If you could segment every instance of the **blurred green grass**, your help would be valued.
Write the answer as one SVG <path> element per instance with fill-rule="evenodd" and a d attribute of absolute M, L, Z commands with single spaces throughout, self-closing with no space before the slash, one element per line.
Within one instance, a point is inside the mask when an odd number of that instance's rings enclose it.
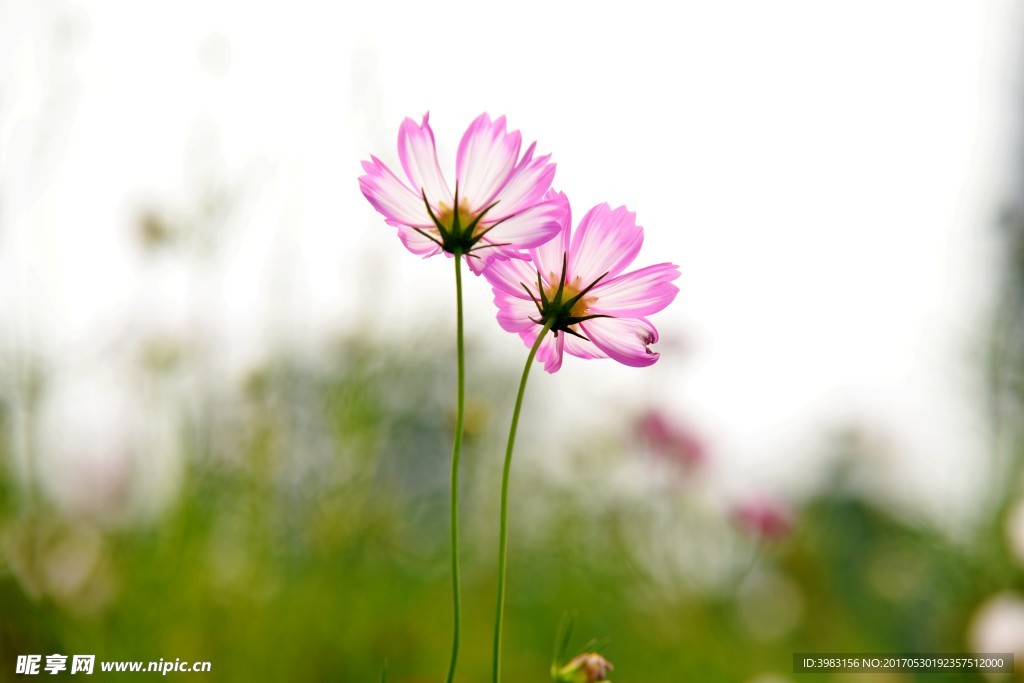
<path fill-rule="evenodd" d="M 157 518 L 116 524 L 65 512 L 35 489 L 18 484 L 13 470 L 11 405 L 0 412 L 3 434 L 0 479 L 0 680 L 10 680 L 19 654 L 95 654 L 98 660 L 196 660 L 213 662 L 209 681 L 376 681 L 386 661 L 391 682 L 439 681 L 446 667 L 451 624 L 447 550 L 447 484 L 453 390 L 447 354 L 429 342 L 394 348 L 351 338 L 339 344 L 329 363 L 312 366 L 284 359 L 250 374 L 231 401 L 194 414 L 180 426 L 187 474 L 174 504 Z M 616 666 L 614 681 L 746 681 L 767 673 L 802 681 L 849 680 L 836 674 L 791 674 L 793 652 L 968 652 L 967 625 L 979 602 L 1001 589 L 1022 589 L 1022 572 L 1001 541 L 1001 504 L 967 542 L 910 522 L 849 492 L 841 476 L 806 503 L 790 536 L 759 544 L 725 519 L 709 517 L 686 488 L 650 492 L 642 500 L 612 496 L 595 506 L 592 486 L 568 486 L 521 467 L 515 473 L 505 654 L 506 681 L 546 680 L 559 621 L 568 610 L 578 614 L 575 648 L 592 636 L 606 641 L 602 651 Z M 463 496 L 465 633 L 458 681 L 488 681 L 493 600 L 498 454 L 514 381 L 496 363 L 473 371 L 510 391 L 472 399 Z M 577 444 L 577 461 L 593 462 L 600 482 L 600 464 L 635 457 L 636 446 L 607 424 Z M 723 576 L 702 575 L 671 559 L 680 541 L 694 553 L 720 554 Z M 856 681 L 984 681 L 976 674 L 859 675 Z"/>

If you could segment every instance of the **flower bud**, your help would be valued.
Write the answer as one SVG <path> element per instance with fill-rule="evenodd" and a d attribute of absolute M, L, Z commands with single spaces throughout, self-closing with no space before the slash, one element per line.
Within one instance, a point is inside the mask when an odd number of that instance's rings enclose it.
<path fill-rule="evenodd" d="M 574 658 L 555 673 L 554 680 L 558 683 L 609 683 L 606 677 L 608 672 L 614 669 L 613 665 L 597 653 L 585 653 Z"/>

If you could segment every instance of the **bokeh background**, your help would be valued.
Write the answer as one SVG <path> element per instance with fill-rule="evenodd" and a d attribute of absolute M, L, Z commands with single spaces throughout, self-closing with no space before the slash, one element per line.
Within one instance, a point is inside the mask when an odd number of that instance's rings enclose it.
<path fill-rule="evenodd" d="M 619 681 L 847 681 L 843 675 L 792 674 L 792 652 L 1015 652 L 1024 666 L 1024 205 L 1021 8 L 1013 0 L 870 2 L 495 3 L 159 3 L 2 0 L 0 4 L 0 680 L 13 680 L 17 654 L 91 653 L 104 660 L 210 660 L 209 681 L 373 681 L 386 663 L 392 682 L 441 681 L 447 662 L 451 623 L 447 552 L 447 480 L 454 400 L 454 300 L 450 261 L 411 256 L 358 192 L 359 161 L 373 153 L 394 166 L 399 122 L 429 112 L 449 178 L 460 134 L 480 111 L 503 115 L 559 164 L 555 185 L 568 193 L 578 215 L 603 200 L 635 210 L 647 236 L 638 264 L 680 263 L 680 298 L 657 317 L 662 359 L 648 370 L 569 358 L 558 375 L 532 375 L 514 469 L 505 678 L 545 681 L 562 615 L 577 614 L 572 653 L 595 637 Z M 528 349 L 496 326 L 489 288 L 476 278 L 466 285 L 469 409 L 462 507 L 466 630 L 459 681 L 485 681 L 489 670 L 500 460 L 519 369 Z M 984 680 L 980 675 L 857 674 L 859 681 Z"/>

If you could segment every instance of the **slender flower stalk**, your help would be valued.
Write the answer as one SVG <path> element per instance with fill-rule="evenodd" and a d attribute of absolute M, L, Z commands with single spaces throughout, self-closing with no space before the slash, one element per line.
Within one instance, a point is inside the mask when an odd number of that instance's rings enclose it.
<path fill-rule="evenodd" d="M 545 335 L 551 328 L 553 321 L 549 321 L 538 336 L 529 353 L 522 375 L 513 412 L 503 467 L 500 502 L 499 548 L 498 561 L 498 587 L 495 617 L 493 649 L 492 680 L 496 683 L 500 680 L 501 645 L 506 581 L 507 549 L 507 514 L 511 463 L 518 423 L 529 373 L 538 350 Z"/>
<path fill-rule="evenodd" d="M 459 467 L 464 426 L 465 382 L 463 307 L 461 265 L 460 254 L 456 253 L 454 258 L 455 268 L 457 324 L 457 414 L 451 462 L 450 503 L 450 544 L 453 599 L 453 629 L 452 648 L 449 667 L 446 678 L 446 683 L 452 683 L 457 663 L 461 636 L 461 597 L 459 559 Z"/>
<path fill-rule="evenodd" d="M 493 121 L 483 113 L 468 127 L 458 147 L 454 193 L 442 174 L 427 114 L 419 125 L 407 117 L 399 129 L 397 152 L 409 183 L 402 181 L 377 156 L 363 162 L 364 175 L 358 178 L 362 192 L 387 223 L 398 230 L 398 236 L 409 251 L 427 257 L 443 252 L 455 258 L 457 325 L 457 414 L 452 453 L 450 504 L 450 536 L 453 601 L 453 629 L 451 657 L 446 682 L 453 682 L 458 659 L 462 626 L 459 558 L 459 470 L 465 411 L 465 375 L 461 260 L 465 258 L 471 270 L 479 275 L 491 262 L 524 258 L 521 250 L 541 245 L 559 233 L 562 204 L 547 194 L 556 169 L 547 156 L 534 157 L 535 143 L 520 157 L 522 138 L 518 131 L 507 132 L 504 116 Z"/>
<path fill-rule="evenodd" d="M 660 357 L 648 347 L 657 340 L 657 331 L 644 316 L 660 311 L 672 301 L 679 290 L 671 282 L 679 276 L 677 266 L 666 263 L 622 274 L 638 253 L 644 236 L 633 215 L 623 207 L 613 210 L 606 204 L 595 206 L 582 220 L 575 236 L 571 236 L 571 212 L 564 194 L 549 192 L 547 196 L 563 205 L 561 236 L 531 251 L 529 262 L 521 260 L 494 261 L 484 272 L 495 294 L 499 322 L 506 331 L 517 332 L 530 348 L 516 400 L 504 462 L 500 508 L 497 601 L 494 632 L 492 682 L 499 683 L 506 576 L 508 497 L 512 454 L 527 379 L 534 360 L 542 361 L 550 374 L 561 367 L 563 350 L 585 359 L 609 357 L 632 367 L 651 366 Z M 602 681 L 608 667 L 582 673 L 579 667 L 570 672 L 574 677 L 567 680 Z"/>

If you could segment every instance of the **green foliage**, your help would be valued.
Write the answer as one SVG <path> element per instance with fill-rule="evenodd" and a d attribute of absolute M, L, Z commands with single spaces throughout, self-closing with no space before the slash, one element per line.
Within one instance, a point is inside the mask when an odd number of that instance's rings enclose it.
<path fill-rule="evenodd" d="M 66 513 L 39 496 L 20 496 L 8 450 L 0 461 L 0 678 L 10 676 L 17 654 L 96 654 L 98 660 L 205 660 L 213 663 L 209 681 L 431 681 L 443 676 L 449 644 L 450 610 L 445 504 L 453 393 L 448 350 L 423 342 L 420 355 L 349 340 L 321 367 L 283 361 L 251 375 L 236 394 L 182 425 L 187 471 L 175 504 L 156 519 L 116 524 Z M 596 648 L 615 665 L 615 681 L 744 681 L 769 672 L 790 677 L 794 651 L 964 652 L 966 625 L 979 602 L 998 590 L 1021 585 L 1021 573 L 996 535 L 1000 520 L 987 520 L 974 541 L 962 543 L 831 487 L 804 507 L 793 535 L 760 545 L 724 520 L 711 519 L 692 502 L 692 489 L 673 489 L 593 503 L 591 481 L 586 492 L 520 468 L 513 498 L 505 654 L 506 680 L 547 679 L 561 615 L 576 610 L 575 639 L 561 644 L 560 657 L 570 658 L 591 635 L 603 640 Z M 458 681 L 481 681 L 488 677 L 494 582 L 498 450 L 504 425 L 481 421 L 469 431 L 464 580 L 465 634 Z M 612 437 L 609 428 L 575 454 L 596 462 L 623 462 L 635 448 Z M 673 547 L 700 538 L 691 553 L 727 556 L 722 575 L 696 569 Z M 905 675 L 899 681 L 984 680 L 979 676 Z M 514 386 L 502 368 L 482 368 L 496 386 Z M 4 449 L 12 442 L 9 412 L 1 412 Z M 477 399 L 478 413 L 508 414 L 506 404 L 490 409 Z M 824 675 L 800 674 L 799 681 L 837 680 Z M 657 519 L 668 517 L 670 525 L 652 534 Z M 511 404 L 510 393 L 490 399 Z"/>

